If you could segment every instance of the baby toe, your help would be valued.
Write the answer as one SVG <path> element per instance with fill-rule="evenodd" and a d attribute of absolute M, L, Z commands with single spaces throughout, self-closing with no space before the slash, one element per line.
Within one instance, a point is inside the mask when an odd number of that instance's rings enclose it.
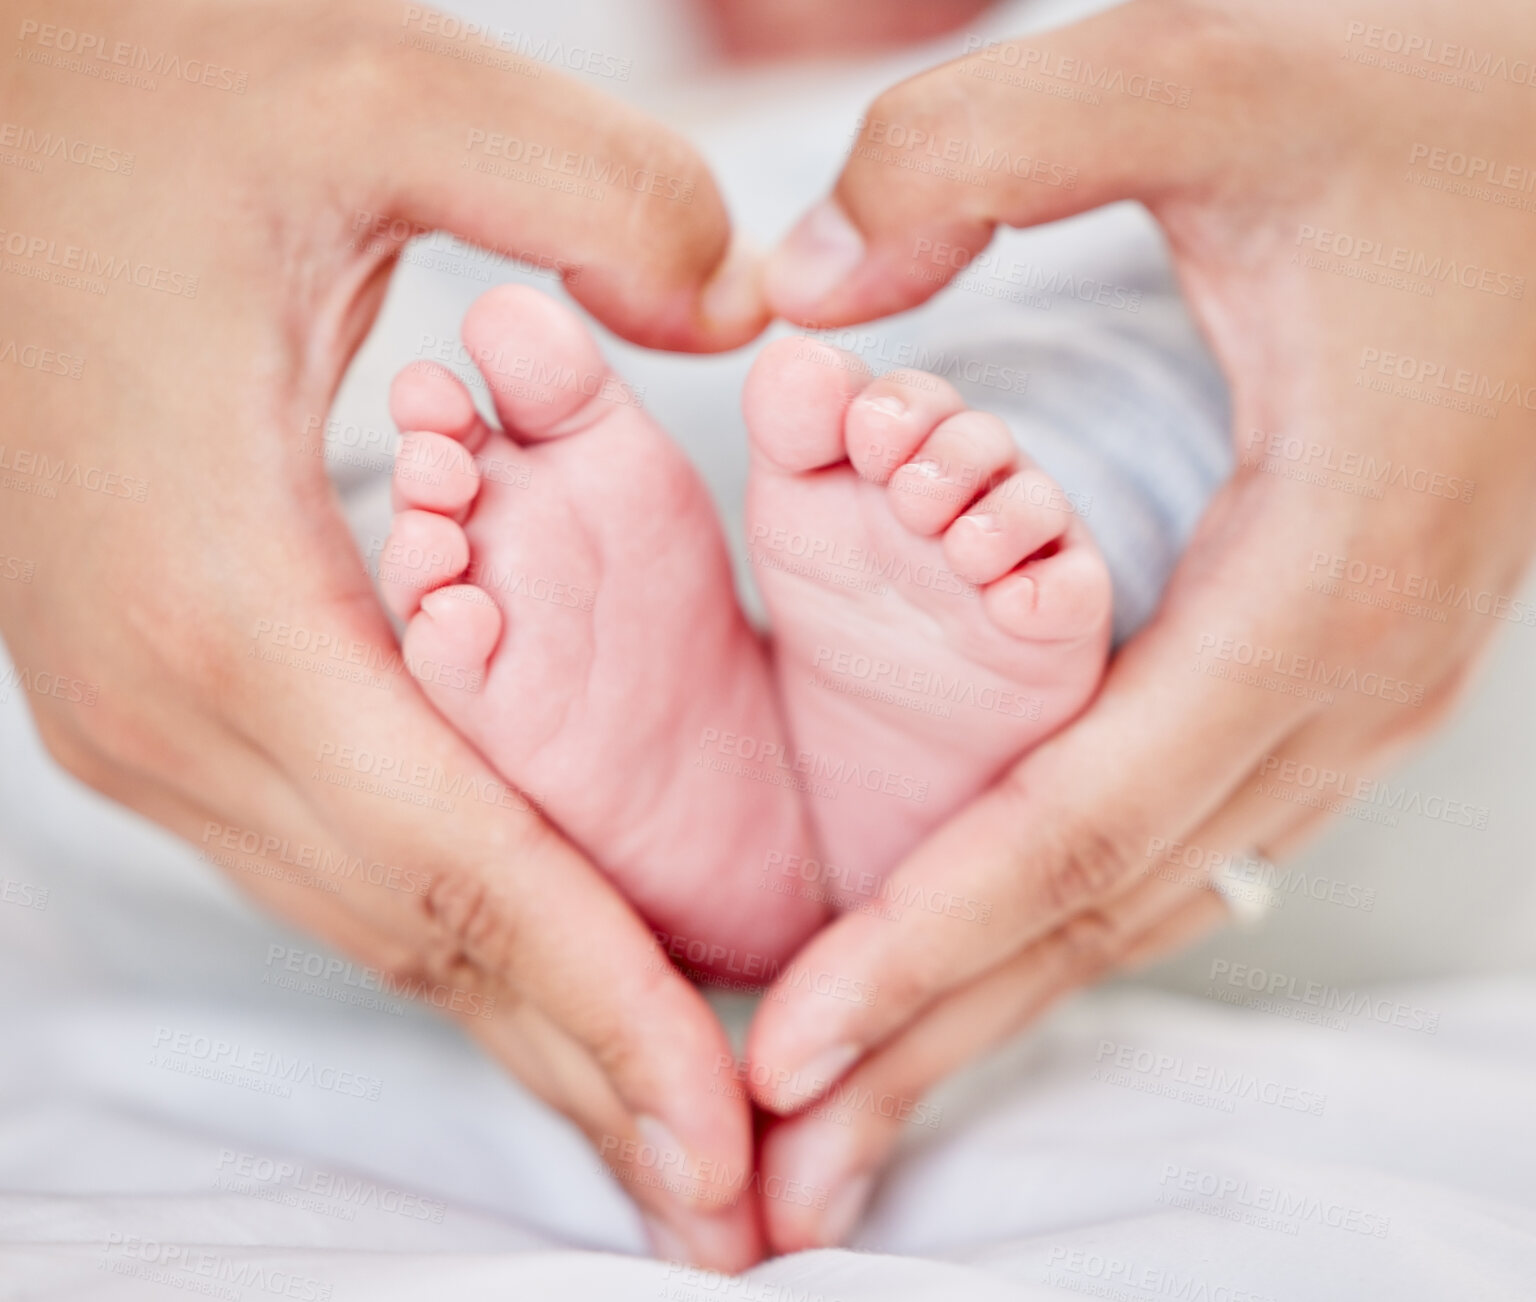
<path fill-rule="evenodd" d="M 892 474 L 888 490 L 893 514 L 911 531 L 927 538 L 941 533 L 979 496 L 987 492 L 1000 474 L 1014 465 L 1018 454 L 1010 431 L 999 418 L 984 412 L 965 411 L 940 423 L 914 456 Z"/>
<path fill-rule="evenodd" d="M 419 610 L 409 622 L 402 644 L 402 655 L 408 669 L 431 697 L 449 691 L 477 692 L 483 684 L 489 659 L 501 635 L 502 614 L 489 595 L 476 586 L 461 584 L 438 589 L 422 598 Z"/>
<path fill-rule="evenodd" d="M 391 417 L 400 430 L 430 431 L 458 441 L 475 451 L 488 431 L 474 404 L 473 398 L 461 380 L 443 366 L 430 362 L 418 362 L 401 369 L 391 386 L 389 404 Z"/>
<path fill-rule="evenodd" d="M 946 557 L 954 571 L 975 584 L 991 583 L 1064 534 L 1071 523 L 1071 516 L 1059 503 L 1060 491 L 1038 467 L 1030 466 L 1020 470 L 980 498 L 946 530 L 943 541 Z"/>
<path fill-rule="evenodd" d="M 966 410 L 963 398 L 950 384 L 938 377 L 917 371 L 893 371 L 874 380 L 850 403 L 845 422 L 847 455 L 863 479 L 885 485 L 900 466 L 907 462 L 941 422 Z"/>
<path fill-rule="evenodd" d="M 479 491 L 480 476 L 473 457 L 461 442 L 437 433 L 413 431 L 403 434 L 396 459 L 393 478 L 393 498 L 397 510 L 414 508 L 456 516 L 471 504 Z"/>
<path fill-rule="evenodd" d="M 1109 573 L 1100 553 L 1084 539 L 1067 540 L 1053 551 L 1031 560 L 982 589 L 982 601 L 988 615 L 998 627 L 1018 638 L 1046 641 L 1073 640 L 1095 636 L 1107 639 L 1112 607 L 1112 591 Z"/>
<path fill-rule="evenodd" d="M 396 516 L 379 559 L 378 584 L 386 607 L 400 619 L 407 619 L 418 610 L 423 596 L 462 575 L 469 566 L 469 545 L 463 529 L 455 522 L 438 513 L 408 509 Z"/>

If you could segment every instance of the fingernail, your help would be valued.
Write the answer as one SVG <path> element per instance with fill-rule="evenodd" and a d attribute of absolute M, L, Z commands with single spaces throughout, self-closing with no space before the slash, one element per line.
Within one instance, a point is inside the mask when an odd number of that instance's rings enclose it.
<path fill-rule="evenodd" d="M 837 1081 L 861 1055 L 858 1045 L 844 1043 L 832 1047 L 811 1058 L 783 1084 L 776 1101 L 777 1111 L 788 1112 L 821 1096 Z"/>
<path fill-rule="evenodd" d="M 874 1175 L 868 1168 L 869 1154 L 852 1127 L 821 1120 L 794 1121 L 776 1133 L 772 1160 L 786 1187 L 819 1195 L 820 1212 L 814 1213 L 807 1228 L 818 1245 L 835 1246 L 850 1234 L 870 1196 Z"/>
<path fill-rule="evenodd" d="M 656 1117 L 642 1114 L 636 1117 L 636 1127 L 643 1145 L 656 1150 L 653 1169 L 678 1175 L 687 1171 L 687 1151 L 670 1128 Z"/>
<path fill-rule="evenodd" d="M 732 242 L 724 260 L 700 296 L 700 311 L 707 325 L 723 331 L 742 328 L 747 325 L 766 321 L 769 311 L 763 288 L 761 251 L 743 236 L 733 235 Z"/>
<path fill-rule="evenodd" d="M 806 214 L 769 258 L 765 274 L 765 281 L 770 302 L 777 305 L 782 302 L 797 308 L 812 308 L 848 278 L 863 260 L 865 253 L 863 238 L 834 200 L 823 201 Z"/>
<path fill-rule="evenodd" d="M 866 1206 L 873 1186 L 874 1178 L 872 1174 L 863 1174 L 849 1179 L 836 1188 L 829 1196 L 826 1208 L 820 1223 L 820 1237 L 826 1246 L 837 1246 L 845 1242 L 857 1224 Z"/>
<path fill-rule="evenodd" d="M 690 1261 L 691 1254 L 687 1244 L 680 1234 L 651 1213 L 643 1213 L 642 1216 L 653 1256 L 664 1260 L 683 1263 Z"/>
<path fill-rule="evenodd" d="M 929 459 L 924 459 L 909 462 L 899 467 L 893 476 L 893 486 L 900 490 L 904 479 L 914 479 L 922 483 L 933 483 L 943 478 L 943 467 L 936 461 Z M 914 489 L 913 491 L 930 491 Z"/>
<path fill-rule="evenodd" d="M 636 1117 L 635 1125 L 641 1141 L 641 1150 L 636 1159 L 648 1172 L 663 1178 L 679 1204 L 692 1207 L 718 1207 L 721 1203 L 730 1201 L 718 1187 L 711 1187 L 711 1177 L 702 1173 L 710 1165 L 696 1163 L 685 1146 L 667 1125 L 654 1116 L 642 1114 Z"/>

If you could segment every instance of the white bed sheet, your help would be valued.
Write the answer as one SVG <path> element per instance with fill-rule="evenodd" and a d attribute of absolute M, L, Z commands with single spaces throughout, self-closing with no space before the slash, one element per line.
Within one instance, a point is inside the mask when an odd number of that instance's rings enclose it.
<path fill-rule="evenodd" d="M 46 764 L 14 699 L 0 707 L 0 879 L 31 888 L 0 910 L 0 1298 L 481 1298 L 880 1299 L 1098 1296 L 1135 1299 L 1523 1298 L 1535 1260 L 1536 980 L 1510 975 L 1346 991 L 1320 1022 L 1170 993 L 1126 988 L 1083 997 L 933 1098 L 939 1124 L 914 1129 L 849 1250 L 772 1261 L 730 1282 L 646 1260 L 636 1215 L 578 1136 L 423 1009 L 362 993 L 339 978 L 285 987 L 283 954 L 316 946 L 255 913 L 188 849 L 84 791 Z M 237 1047 L 220 1061 L 269 1054 L 301 1066 L 279 1094 L 255 1067 L 210 1079 L 198 1035 Z"/>

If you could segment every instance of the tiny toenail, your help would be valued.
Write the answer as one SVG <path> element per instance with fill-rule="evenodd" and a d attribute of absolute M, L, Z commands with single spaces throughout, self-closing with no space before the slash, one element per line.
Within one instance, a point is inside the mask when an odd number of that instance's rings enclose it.
<path fill-rule="evenodd" d="M 941 465 L 936 461 L 929 459 L 924 459 L 907 463 L 906 469 L 928 480 L 936 480 L 942 477 L 943 471 Z"/>
<path fill-rule="evenodd" d="M 987 534 L 996 534 L 1001 532 L 1002 526 L 998 516 L 989 512 L 973 512 L 962 517 L 980 531 Z"/>
<path fill-rule="evenodd" d="M 867 395 L 859 399 L 860 403 L 869 409 L 894 419 L 899 419 L 907 415 L 910 409 L 901 398 L 891 395 Z"/>

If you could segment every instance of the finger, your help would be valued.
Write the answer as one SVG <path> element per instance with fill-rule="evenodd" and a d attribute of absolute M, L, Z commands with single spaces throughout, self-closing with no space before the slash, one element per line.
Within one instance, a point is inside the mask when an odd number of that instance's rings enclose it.
<path fill-rule="evenodd" d="M 655 1143 L 648 1127 L 639 1127 L 592 1056 L 533 1006 L 522 1002 L 491 1017 L 461 1016 L 464 1027 L 519 1080 L 577 1124 L 623 1188 L 641 1207 L 655 1255 L 732 1274 L 753 1265 L 763 1256 L 761 1231 L 753 1201 L 743 1198 L 726 1207 L 681 1205 L 668 1186 L 688 1176 L 671 1165 L 671 1155 Z"/>
<path fill-rule="evenodd" d="M 873 1006 L 831 999 L 800 985 L 764 1002 L 751 1032 L 752 1061 L 780 1075 L 826 1076 L 825 1065 L 862 1054 L 946 992 L 1001 963 L 1069 917 L 1124 888 L 1145 868 L 1147 848 L 1156 836 L 1175 840 L 1217 813 L 1241 779 L 1321 706 L 1302 696 L 1211 673 L 1229 639 L 1260 647 L 1295 646 L 1283 602 L 1241 611 L 1228 594 L 1252 591 L 1256 576 L 1243 572 L 1241 535 L 1268 527 L 1267 511 L 1249 505 L 1219 528 L 1224 544 L 1215 558 L 1197 548 L 1185 564 L 1199 566 L 1202 598 L 1184 599 L 1177 579 L 1159 617 L 1115 659 L 1098 699 L 1078 721 L 1028 755 L 1012 773 L 917 848 L 881 888 L 882 909 L 847 914 L 810 941 L 797 960 L 814 969 L 835 970 L 882 992 Z M 762 1098 L 764 1106 L 783 1106 L 789 1100 Z"/>
<path fill-rule="evenodd" d="M 1256 852 L 1272 859 L 1286 857 L 1357 799 L 1369 799 L 1378 788 L 1374 778 L 1410 751 L 1413 738 L 1436 726 L 1458 699 L 1464 674 L 1460 671 L 1426 695 L 1421 705 L 1410 707 L 1379 700 L 1365 701 L 1348 713 L 1328 712 L 1301 727 L 1247 772 L 1226 801 L 1179 845 L 1148 845 L 1149 859 L 1160 853 L 1165 860 L 1194 868 L 1208 875 L 1234 856 Z"/>
<path fill-rule="evenodd" d="M 1243 39 L 1234 18 L 1199 5 L 1135 1 L 1049 34 L 1001 43 L 901 82 L 872 103 L 832 198 L 810 212 L 770 257 L 764 278 L 774 310 L 794 322 L 840 325 L 904 310 L 931 296 L 988 243 L 997 224 L 1020 226 L 1055 219 L 1128 197 L 1156 202 L 1199 189 L 1226 164 L 1238 127 L 1250 119 L 1256 45 Z M 1056 66 L 1132 69 L 1174 93 L 1175 106 L 1108 90 L 1094 104 L 1038 91 L 1041 60 Z M 1246 115 L 1232 111 L 1239 92 L 1251 103 Z"/>
<path fill-rule="evenodd" d="M 925 1099 L 931 1089 L 954 1071 L 1010 1038 L 1062 997 L 1170 936 L 1190 937 L 1221 923 L 1226 915 L 1221 900 L 1208 890 L 1151 878 L 1101 910 L 1089 910 L 1012 959 L 933 1005 L 924 1015 L 858 1065 L 811 1110 L 772 1129 L 763 1146 L 763 1182 L 801 1182 L 793 1186 L 827 1190 L 824 1206 L 765 1204 L 769 1243 L 779 1253 L 842 1243 L 866 1201 L 874 1176 L 904 1133 L 912 1126 L 936 1126 L 942 1118 Z"/>
<path fill-rule="evenodd" d="M 359 102 L 337 104 L 340 120 L 355 123 L 352 177 L 376 197 L 374 212 L 358 213 L 362 235 L 401 217 L 405 233 L 440 228 L 508 257 L 561 272 L 571 293 L 616 333 L 649 346 L 704 352 L 735 347 L 755 336 L 767 322 L 756 254 L 733 241 L 724 204 L 703 158 L 683 138 L 639 111 L 541 63 L 511 54 L 483 64 L 453 60 L 411 41 L 423 9 L 388 8 L 368 33 L 369 76 L 382 69 L 379 85 L 341 86 Z M 317 162 L 332 168 L 338 153 L 333 143 Z"/>
<path fill-rule="evenodd" d="M 745 1106 L 709 1092 L 710 1076 L 732 1051 L 704 1001 L 663 959 L 652 936 L 607 880 L 549 827 L 523 797 L 511 791 L 429 706 L 405 669 L 381 611 L 367 601 L 338 605 L 302 591 L 290 595 L 290 623 L 310 631 L 310 641 L 346 650 L 343 660 L 377 667 L 370 675 L 328 675 L 256 659 L 241 661 L 249 676 L 230 695 L 253 749 L 267 756 L 331 839 L 364 861 L 395 868 L 352 883 L 347 905 L 385 934 L 402 938 L 427 973 L 476 969 L 541 1010 L 604 1068 L 629 1112 L 667 1140 L 690 1170 L 708 1169 L 721 1183 L 683 1190 L 683 1200 L 727 1206 L 750 1167 L 751 1139 Z"/>
<path fill-rule="evenodd" d="M 1219 894 L 1212 890 L 1206 890 L 1193 896 L 1188 903 L 1161 919 L 1127 947 L 1117 966 L 1124 971 L 1135 971 L 1170 955 L 1179 953 L 1202 937 L 1232 921 L 1231 910 Z"/>
<path fill-rule="evenodd" d="M 233 778 L 241 808 L 219 813 L 171 787 L 126 775 L 114 789 L 114 797 L 197 845 L 203 858 L 272 911 L 389 978 L 389 987 L 443 1008 L 528 1088 L 579 1126 L 626 1191 L 645 1209 L 655 1251 L 713 1269 L 737 1272 L 761 1258 L 761 1236 L 753 1206 L 738 1202 L 726 1207 L 681 1205 L 672 1189 L 690 1177 L 627 1108 L 592 1056 L 530 1003 L 517 998 L 496 979 L 470 963 L 451 973 L 424 969 L 410 937 L 378 930 L 356 907 L 356 860 L 297 802 L 284 781 L 255 755 L 226 750 L 220 769 Z M 281 828 L 281 836 L 261 830 Z"/>

